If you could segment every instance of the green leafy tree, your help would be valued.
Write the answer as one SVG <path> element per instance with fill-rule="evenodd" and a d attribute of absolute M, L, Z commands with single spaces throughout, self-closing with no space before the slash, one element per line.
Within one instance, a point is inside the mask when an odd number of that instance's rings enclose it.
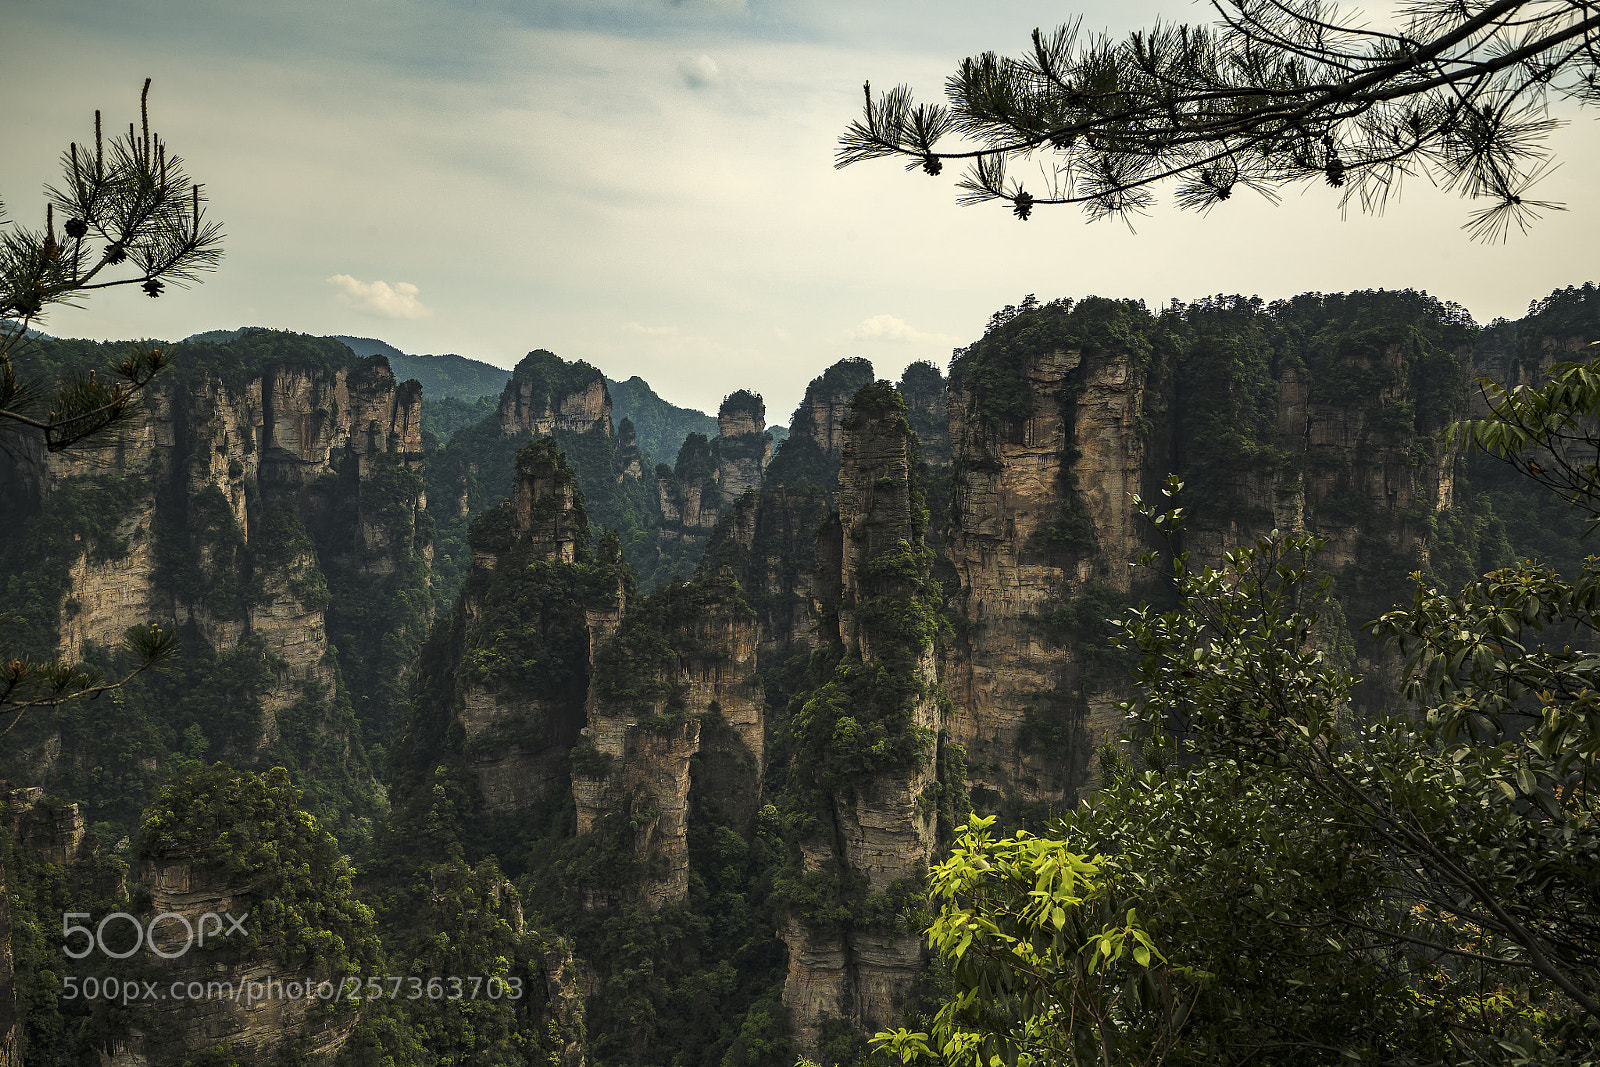
<path fill-rule="evenodd" d="M 1003 842 L 973 836 L 936 874 L 930 942 L 949 971 L 954 991 L 926 1034 L 902 1030 L 877 1039 L 907 1062 L 937 1050 L 949 1063 L 1287 1063 L 1590 1062 L 1600 1049 L 1600 899 L 1594 892 L 1600 836 L 1594 790 L 1600 785 L 1600 656 L 1587 648 L 1600 598 L 1600 559 L 1591 557 L 1571 579 L 1527 561 L 1483 576 L 1452 596 L 1419 584 L 1413 602 L 1371 625 L 1407 653 L 1409 709 L 1362 722 L 1348 708 L 1353 679 L 1320 648 L 1330 582 L 1315 575 L 1316 537 L 1275 533 L 1225 556 L 1222 567 L 1190 571 L 1185 553 L 1172 557 L 1179 607 L 1163 614 L 1139 607 L 1124 619 L 1126 641 L 1142 654 L 1129 714 L 1143 767 L 1110 750 L 1101 755 L 1110 782 L 1094 804 L 1070 815 L 1050 840 Z M 1574 388 L 1598 368 L 1557 367 L 1551 386 L 1509 394 L 1492 418 L 1459 431 L 1513 452 L 1528 443 L 1502 428 L 1550 407 L 1590 420 L 1600 413 L 1600 388 Z M 1141 510 L 1166 535 L 1182 529 L 1182 509 Z M 1077 864 L 1085 887 L 1063 896 L 1053 881 L 1063 864 Z M 1114 983 L 1088 964 L 1101 960 L 1122 970 Z"/>
<path fill-rule="evenodd" d="M 149 125 L 147 78 L 141 98 L 140 119 L 125 135 L 105 136 L 98 110 L 92 146 L 72 143 L 63 155 L 63 184 L 46 189 L 45 227 L 35 230 L 8 222 L 0 204 L 0 453 L 9 464 L 37 463 L 41 454 L 84 448 L 105 438 L 137 414 L 140 394 L 169 361 L 160 349 L 135 345 L 123 360 L 110 362 L 104 371 L 73 372 L 53 384 L 17 365 L 31 332 L 51 305 L 71 304 L 98 290 L 137 284 L 152 298 L 159 297 L 167 283 L 187 284 L 215 266 L 221 255 L 221 226 L 205 219 L 201 186 L 188 178 L 178 157 Z M 133 663 L 126 674 L 108 682 L 99 671 L 24 653 L 0 632 L 0 734 L 13 727 L 27 709 L 95 697 L 173 654 L 176 638 L 155 625 L 130 629 L 123 641 Z"/>
<path fill-rule="evenodd" d="M 1412 0 L 1399 6 L 1395 29 L 1381 29 L 1322 0 L 1211 0 L 1219 19 L 1213 27 L 1165 23 L 1118 40 L 1083 32 L 1076 22 L 1047 33 L 1035 29 L 1030 52 L 1017 59 L 988 53 L 965 60 L 946 82 L 947 105 L 916 105 L 904 85 L 875 98 L 867 85 L 865 114 L 841 135 L 837 164 L 893 156 L 936 176 L 946 160 L 966 163 L 961 203 L 1006 201 L 1021 220 L 1040 204 L 1079 204 L 1091 219 L 1128 216 L 1149 206 L 1159 185 L 1175 185 L 1178 206 L 1205 211 L 1248 188 L 1276 203 L 1281 188 L 1301 182 L 1324 182 L 1338 191 L 1340 206 L 1379 211 L 1408 175 L 1423 176 L 1466 197 L 1488 200 L 1466 223 L 1474 238 L 1499 239 L 1560 205 L 1530 198 L 1530 190 L 1552 166 L 1543 138 L 1556 124 L 1547 111 L 1550 99 L 1595 100 L 1600 12 L 1586 0 Z M 1032 158 L 1044 153 L 1041 182 L 1030 188 L 1008 174 L 1007 164 Z M 956 149 L 939 147 L 950 133 L 963 138 Z"/>
<path fill-rule="evenodd" d="M 1162 957 L 1131 906 L 1124 909 L 1102 859 L 1072 854 L 1061 841 L 1033 837 L 1024 831 L 997 840 L 991 832 L 994 816 L 962 826 L 951 856 L 933 869 L 929 895 L 941 908 L 928 932 L 930 946 L 946 961 L 957 992 L 937 1011 L 931 1034 L 903 1029 L 877 1035 L 876 1042 L 906 1064 L 935 1054 L 949 1064 L 989 1065 L 997 1055 L 1002 1062 L 1125 1063 L 1134 1043 L 1125 1021 L 1160 1001 L 1169 1002 L 1156 1012 L 1170 1041 L 1173 1025 L 1182 1022 L 1183 1005 L 1171 1002 L 1171 982 L 1150 980 L 1168 977 Z"/>

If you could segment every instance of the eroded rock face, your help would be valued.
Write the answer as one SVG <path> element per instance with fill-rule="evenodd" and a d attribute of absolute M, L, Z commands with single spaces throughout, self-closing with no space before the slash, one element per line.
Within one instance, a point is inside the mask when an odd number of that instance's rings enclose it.
<path fill-rule="evenodd" d="M 597 658 L 597 685 L 591 686 L 586 727 L 571 777 L 579 834 L 603 833 L 623 842 L 648 872 L 640 886 L 617 886 L 613 895 L 591 895 L 590 907 L 613 906 L 631 898 L 653 910 L 687 899 L 689 870 L 687 824 L 691 788 L 710 789 L 737 820 L 747 824 L 755 812 L 765 760 L 764 698 L 756 669 L 757 627 L 730 578 L 658 590 L 640 618 L 628 619 Z M 701 768 L 716 780 L 693 783 L 691 761 L 702 755 Z M 639 653 L 650 647 L 674 650 L 647 660 Z"/>
<path fill-rule="evenodd" d="M 771 438 L 765 429 L 765 408 L 761 397 L 741 389 L 724 399 L 718 415 L 719 435 L 713 444 L 716 460 L 716 479 L 723 508 L 761 485 L 763 473 L 771 455 Z"/>
<path fill-rule="evenodd" d="M 840 731 L 887 729 L 883 747 L 905 744 L 908 755 L 871 762 L 872 770 L 837 779 L 837 784 L 823 785 L 820 801 L 828 816 L 817 820 L 817 829 L 797 842 L 802 872 L 837 872 L 842 884 L 863 882 L 868 894 L 883 894 L 922 878 L 937 846 L 937 818 L 927 800 L 938 782 L 933 740 L 944 727 L 934 625 L 919 628 L 921 616 L 937 609 L 927 583 L 932 558 L 924 545 L 925 514 L 921 511 L 915 437 L 905 416 L 905 403 L 886 381 L 860 389 L 844 426 L 836 519 L 824 525 L 817 551 L 818 580 L 815 587 L 821 617 L 836 617 L 836 631 L 828 633 L 842 653 L 834 684 L 849 711 L 830 728 L 823 726 L 834 738 Z M 922 939 L 879 923 L 811 924 L 802 916 L 790 915 L 782 933 L 790 953 L 783 1000 L 793 1019 L 797 1052 L 813 1054 L 829 1018 L 869 1031 L 894 1019 L 923 963 Z M 800 757 L 790 773 L 828 784 L 836 782 L 837 765 Z M 872 677 L 909 673 L 889 690 L 879 690 Z M 831 760 L 860 758 L 828 750 Z M 807 736 L 794 744 L 805 746 L 816 742 Z M 899 710 L 885 710 L 885 703 L 901 703 Z M 911 619 L 884 617 L 887 610 Z"/>
<path fill-rule="evenodd" d="M 577 503 L 577 489 L 569 471 L 562 470 L 553 440 L 547 438 L 519 454 L 512 500 L 513 533 L 524 550 L 532 559 L 570 563 L 576 562 L 580 541 L 587 548 L 588 524 Z"/>
<path fill-rule="evenodd" d="M 608 437 L 611 433 L 610 413 L 611 405 L 603 374 L 582 361 L 569 365 L 544 349 L 528 353 L 516 367 L 500 401 L 499 414 L 502 436 L 528 438 L 549 435 L 557 429 L 580 434 L 600 426 Z"/>
<path fill-rule="evenodd" d="M 182 921 L 168 919 L 156 926 L 155 948 L 176 958 L 162 961 L 160 974 L 163 991 L 180 982 L 183 988 L 206 989 L 208 983 L 231 983 L 230 988 L 260 990 L 261 998 L 252 1004 L 248 996 L 215 995 L 158 1001 L 149 1026 L 133 1026 L 101 1061 L 109 1067 L 135 1067 L 174 1062 L 220 1044 L 243 1065 L 266 1067 L 289 1049 L 298 1049 L 308 1064 L 331 1064 L 353 1031 L 358 1017 L 355 1011 L 328 1012 L 314 991 L 317 983 L 338 981 L 342 976 L 325 967 L 312 966 L 287 978 L 277 958 L 278 945 L 269 938 L 247 952 L 184 950 L 189 934 Z M 256 886 L 232 881 L 223 872 L 199 869 L 181 861 L 145 863 L 139 878 L 150 894 L 150 909 L 144 920 L 163 914 L 182 915 L 192 930 L 217 924 L 204 915 L 249 916 Z M 292 996 L 294 985 L 303 993 L 307 982 L 312 984 L 311 996 Z"/>
<path fill-rule="evenodd" d="M 0 834 L 6 837 L 6 853 L 22 858 L 26 864 L 43 862 L 56 870 L 68 890 L 87 899 L 125 899 L 126 889 L 119 874 L 92 864 L 93 854 L 87 846 L 85 816 L 81 804 L 47 800 L 41 787 L 13 788 L 0 781 Z M 23 893 L 27 867 L 13 872 L 0 863 L 0 1067 L 20 1067 L 30 1058 L 24 1021 L 19 1015 L 15 974 L 16 961 L 12 941 L 13 924 L 12 895 Z M 59 922 L 58 915 L 35 915 L 35 921 Z"/>
<path fill-rule="evenodd" d="M 114 650 L 129 627 L 155 622 L 183 630 L 221 655 L 255 640 L 272 659 L 275 679 L 255 697 L 262 724 L 254 736 L 233 738 L 232 758 L 259 759 L 279 740 L 276 715 L 308 694 L 330 698 L 338 683 L 329 657 L 328 578 L 341 568 L 379 579 L 431 547 L 420 534 L 426 500 L 418 494 L 403 536 L 393 515 L 361 512 L 374 494 L 393 512 L 392 495 L 369 492 L 391 467 L 417 468 L 421 462 L 421 395 L 417 382 L 397 383 L 382 357 L 331 366 L 322 363 L 268 362 L 245 374 L 211 372 L 200 352 L 183 380 L 160 375 L 147 392 L 144 417 L 130 426 L 116 445 L 79 454 L 39 455 L 0 472 L 25 513 L 72 484 L 109 478 L 127 495 L 112 536 L 103 543 L 79 543 L 59 613 L 57 655 L 76 662 L 90 645 Z M 29 770 L 51 783 L 60 744 L 49 754 L 40 746 Z M 316 544 L 304 531 L 333 527 L 342 533 Z M 290 523 L 266 521 L 273 511 L 295 513 Z"/>
<path fill-rule="evenodd" d="M 919 450 L 922 461 L 933 467 L 947 466 L 951 461 L 950 423 L 947 407 L 947 383 L 937 367 L 928 361 L 909 364 L 896 387 L 906 402 L 908 419 L 919 440 Z"/>
<path fill-rule="evenodd" d="M 586 1061 L 583 1045 L 585 1034 L 585 1013 L 577 965 L 569 947 L 558 942 L 547 947 L 542 955 L 542 974 L 552 1027 L 560 1042 L 560 1049 L 553 1067 L 583 1067 Z"/>
<path fill-rule="evenodd" d="M 793 488 L 780 484 L 740 497 L 720 520 L 708 543 L 704 558 L 718 566 L 730 566 L 737 577 L 745 600 L 756 612 L 759 622 L 760 654 L 763 666 L 776 666 L 793 653 L 819 648 L 821 640 L 812 608 L 814 571 L 814 544 L 817 530 L 828 514 L 827 498 L 821 490 L 808 484 Z"/>
<path fill-rule="evenodd" d="M 620 580 L 604 596 L 585 590 L 578 564 L 590 562 L 589 529 L 570 468 L 551 437 L 529 443 L 518 455 L 512 498 L 481 517 L 472 534 L 474 572 L 458 604 L 456 623 L 468 647 L 487 648 L 500 660 L 545 656 L 589 656 L 563 673 L 563 683 L 553 688 L 529 685 L 513 674 L 467 681 L 450 713 L 462 729 L 467 766 L 476 775 L 487 813 L 503 815 L 524 811 L 566 787 L 568 756 L 584 724 L 585 687 L 595 645 L 616 627 L 626 606 L 626 591 Z M 518 585 L 536 565 L 553 565 L 549 580 L 565 589 L 565 597 L 538 601 L 545 613 L 508 620 L 502 601 L 514 602 Z M 486 630 L 513 624 L 524 639 Z M 528 641 L 549 643 L 550 648 L 527 647 Z M 449 669 L 452 675 L 462 673 L 459 660 Z"/>
<path fill-rule="evenodd" d="M 618 451 L 617 456 L 618 482 L 625 478 L 641 479 L 644 473 L 641 456 L 634 425 L 630 420 L 624 418 L 618 426 Z"/>
<path fill-rule="evenodd" d="M 783 484 L 793 487 L 809 484 L 823 491 L 831 501 L 837 486 L 844 439 L 844 425 L 848 415 L 850 402 L 858 390 L 874 380 L 872 365 L 865 359 L 851 358 L 840 361 L 809 383 L 804 397 L 791 419 L 789 435 L 778 450 L 769 466 L 767 484 Z"/>
<path fill-rule="evenodd" d="M 953 740 L 965 747 L 976 803 L 1016 794 L 1035 802 L 1062 803 L 1084 783 L 1093 746 L 1115 722 L 1108 707 L 1095 714 L 1068 705 L 1077 683 L 1072 650 L 1046 638 L 1040 621 L 1097 575 L 1096 560 L 1131 558 L 1141 546 L 1128 494 L 1141 488 L 1146 472 L 1145 444 L 1135 430 L 1147 400 L 1143 378 L 1126 353 L 1101 352 L 1086 360 L 1081 348 L 1035 352 L 1022 367 L 1034 403 L 1030 417 L 1009 424 L 984 417 L 967 382 L 953 378 L 949 410 L 956 467 L 948 551 L 960 583 L 958 611 L 970 624 L 966 639 L 953 644 L 947 667 L 954 710 L 949 726 Z M 1065 752 L 1034 752 L 1022 743 L 1030 716 L 1074 723 L 1073 740 Z M 1066 502 L 1091 526 L 1093 540 L 1064 545 L 1050 535 L 1061 523 Z M 1099 571 L 1111 587 L 1128 590 L 1128 566 Z M 1078 386 L 1076 401 L 1062 411 L 1062 385 L 1070 380 Z"/>
<path fill-rule="evenodd" d="M 718 461 L 714 442 L 697 433 L 689 433 L 681 446 L 674 466 L 659 464 L 656 469 L 657 502 L 661 515 L 658 533 L 662 555 L 690 559 L 699 558 L 724 509 L 724 499 L 718 483 Z"/>

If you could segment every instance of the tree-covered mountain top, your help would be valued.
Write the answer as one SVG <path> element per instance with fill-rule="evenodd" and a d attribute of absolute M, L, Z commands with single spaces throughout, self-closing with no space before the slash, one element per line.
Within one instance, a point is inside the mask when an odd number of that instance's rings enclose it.
<path fill-rule="evenodd" d="M 698 433 L 691 433 L 683 441 L 678 451 L 674 468 L 679 481 L 685 485 L 700 483 L 711 477 L 716 465 L 709 440 L 705 435 Z"/>
<path fill-rule="evenodd" d="M 902 372 L 900 387 L 903 392 L 907 391 L 919 395 L 935 392 L 943 388 L 946 379 L 935 364 L 927 360 L 920 360 L 907 365 Z"/>
<path fill-rule="evenodd" d="M 807 398 L 816 393 L 830 396 L 843 395 L 853 396 L 859 389 L 875 380 L 876 376 L 870 361 L 862 357 L 850 357 L 839 361 L 829 367 L 808 385 Z"/>
<path fill-rule="evenodd" d="M 552 405 L 562 398 L 590 387 L 597 380 L 604 382 L 604 376 L 597 368 L 583 360 L 568 361 L 545 349 L 538 349 L 528 353 L 517 365 L 512 373 L 512 381 L 519 386 L 530 385 L 534 395 L 546 395 Z"/>
<path fill-rule="evenodd" d="M 230 330 L 218 329 L 194 333 L 183 338 L 182 343 L 195 343 L 224 344 L 249 331 L 267 328 L 248 326 Z"/>
<path fill-rule="evenodd" d="M 193 382 L 211 374 L 236 389 L 270 365 L 287 364 L 329 371 L 352 370 L 371 365 L 335 339 L 260 327 L 249 327 L 231 331 L 210 331 L 174 344 L 137 342 L 162 348 L 171 359 L 170 375 L 180 383 Z M 124 360 L 135 341 L 99 342 L 75 339 L 53 340 L 41 339 L 29 342 L 15 357 L 33 373 L 60 376 Z"/>
<path fill-rule="evenodd" d="M 366 365 L 366 361 L 336 339 L 265 328 L 249 328 L 223 343 L 190 342 L 171 347 L 179 377 L 206 372 L 215 373 L 231 386 L 240 386 L 270 364 L 291 364 L 331 371 L 355 368 Z"/>
<path fill-rule="evenodd" d="M 1343 393 L 1373 385 L 1352 368 L 1377 368 L 1398 350 L 1417 371 L 1455 373 L 1432 365 L 1449 353 L 1453 358 L 1469 354 L 1484 332 L 1463 307 L 1416 290 L 1368 290 L 1338 294 L 1310 293 L 1270 302 L 1254 297 L 1220 295 L 1152 310 L 1141 302 L 1090 297 L 1081 300 L 1061 299 L 1042 304 L 1031 296 L 993 315 L 981 339 L 957 353 L 949 372 L 953 386 L 966 388 L 975 407 L 994 419 L 1015 420 L 1029 415 L 1034 398 L 1025 367 L 1037 354 L 1059 348 L 1123 352 L 1142 365 L 1164 345 L 1177 358 L 1217 359 L 1216 340 L 1226 334 L 1235 343 L 1266 344 L 1273 373 L 1286 363 L 1298 366 L 1331 402 L 1351 399 Z M 1571 295 L 1555 297 L 1550 321 L 1600 324 L 1600 299 L 1586 300 L 1582 290 L 1570 290 Z"/>
<path fill-rule="evenodd" d="M 1530 303 L 1527 316 L 1513 325 L 1518 365 L 1536 368 L 1544 355 L 1546 344 L 1561 346 L 1577 342 L 1580 346 L 1600 339 L 1600 289 L 1591 281 L 1580 287 L 1574 286 L 1556 290 L 1544 299 Z M 1562 359 L 1574 358 L 1563 354 L 1556 357 Z"/>
<path fill-rule="evenodd" d="M 388 358 L 397 378 L 414 378 L 422 384 L 424 396 L 429 400 L 457 398 L 471 402 L 481 396 L 498 397 L 512 373 L 504 368 L 456 354 L 409 354 L 380 339 L 335 334 L 336 339 L 346 344 L 358 355 L 384 355 Z"/>
<path fill-rule="evenodd" d="M 992 316 L 981 339 L 956 353 L 949 370 L 952 389 L 966 389 L 972 406 L 990 418 L 1013 423 L 1031 416 L 1037 397 L 1027 372 L 1028 361 L 1037 354 L 1059 349 L 1109 350 L 1128 352 L 1140 363 L 1147 362 L 1153 351 L 1157 320 L 1141 301 L 1115 300 L 1092 296 L 1076 301 L 1065 297 L 1041 305 L 1031 293 L 1018 305 L 1008 306 Z"/>
<path fill-rule="evenodd" d="M 655 459 L 664 460 L 676 455 L 689 434 L 698 433 L 708 438 L 713 437 L 719 432 L 716 417 L 704 412 L 675 405 L 663 399 L 638 374 L 620 382 L 607 378 L 606 383 L 611 396 L 613 417 L 619 422 L 626 418 L 634 424 L 639 450 Z"/>
<path fill-rule="evenodd" d="M 748 415 L 759 423 L 764 423 L 765 408 L 763 396 L 746 389 L 740 389 L 725 396 L 719 408 L 719 414 L 730 415 L 741 414 Z"/>

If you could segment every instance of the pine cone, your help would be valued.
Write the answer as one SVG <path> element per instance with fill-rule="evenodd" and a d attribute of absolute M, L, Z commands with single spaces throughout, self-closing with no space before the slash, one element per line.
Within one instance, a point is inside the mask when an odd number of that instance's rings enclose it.
<path fill-rule="evenodd" d="M 150 298 L 157 298 L 161 295 L 164 285 L 159 279 L 153 278 L 149 278 L 143 283 L 141 287 L 147 294 Z"/>
<path fill-rule="evenodd" d="M 942 161 L 931 153 L 924 156 L 922 164 L 922 168 L 929 176 L 938 176 L 942 170 Z"/>
<path fill-rule="evenodd" d="M 1013 212 L 1019 220 L 1026 221 L 1030 216 L 1034 201 L 1030 194 L 1020 191 L 1013 199 Z"/>
<path fill-rule="evenodd" d="M 69 218 L 64 225 L 64 230 L 67 235 L 74 239 L 81 239 L 88 233 L 88 227 L 86 222 L 77 218 Z"/>
<path fill-rule="evenodd" d="M 123 244 L 119 241 L 108 246 L 106 250 L 106 260 L 109 265 L 116 265 L 120 264 L 126 260 L 126 255 Z"/>

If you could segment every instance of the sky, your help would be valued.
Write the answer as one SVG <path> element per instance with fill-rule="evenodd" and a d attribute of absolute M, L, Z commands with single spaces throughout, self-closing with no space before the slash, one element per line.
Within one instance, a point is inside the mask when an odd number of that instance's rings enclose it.
<path fill-rule="evenodd" d="M 1340 214 L 1336 192 L 1319 184 L 1289 191 L 1281 207 L 1241 194 L 1205 216 L 1161 206 L 1134 224 L 1088 223 L 1076 208 L 1039 209 L 1023 224 L 1004 205 L 958 207 L 954 166 L 936 180 L 886 160 L 834 169 L 836 138 L 861 109 L 861 86 L 905 83 L 930 102 L 965 55 L 1027 49 L 1030 31 L 1072 18 L 1119 35 L 1161 19 L 1207 21 L 1210 6 L 1185 0 L 1055 0 L 271 0 L 1 0 L 0 195 L 10 216 L 37 226 L 68 141 L 89 141 L 96 107 L 112 128 L 136 118 L 142 79 L 152 77 L 151 122 L 201 183 L 226 236 L 223 264 L 199 286 L 148 300 L 135 286 L 98 294 L 80 310 L 55 310 L 41 328 L 59 337 L 178 339 L 199 331 L 248 325 L 381 338 L 409 353 L 455 353 L 509 368 L 535 347 L 592 363 L 617 380 L 640 374 L 668 401 L 711 411 L 735 388 L 763 393 L 770 422 L 786 421 L 809 380 L 842 357 L 866 356 L 884 378 L 923 358 L 947 367 L 952 350 L 976 340 L 992 313 L 1032 292 L 1042 300 L 1094 294 L 1161 304 L 1229 292 L 1277 299 L 1308 291 L 1415 288 L 1463 305 L 1481 322 L 1518 315 L 1553 289 L 1594 279 L 1600 224 L 1598 111 L 1576 112 L 1550 142 L 1562 164 L 1538 192 L 1569 207 L 1501 246 L 1467 240 L 1468 203 L 1416 181 L 1382 217 Z"/>

